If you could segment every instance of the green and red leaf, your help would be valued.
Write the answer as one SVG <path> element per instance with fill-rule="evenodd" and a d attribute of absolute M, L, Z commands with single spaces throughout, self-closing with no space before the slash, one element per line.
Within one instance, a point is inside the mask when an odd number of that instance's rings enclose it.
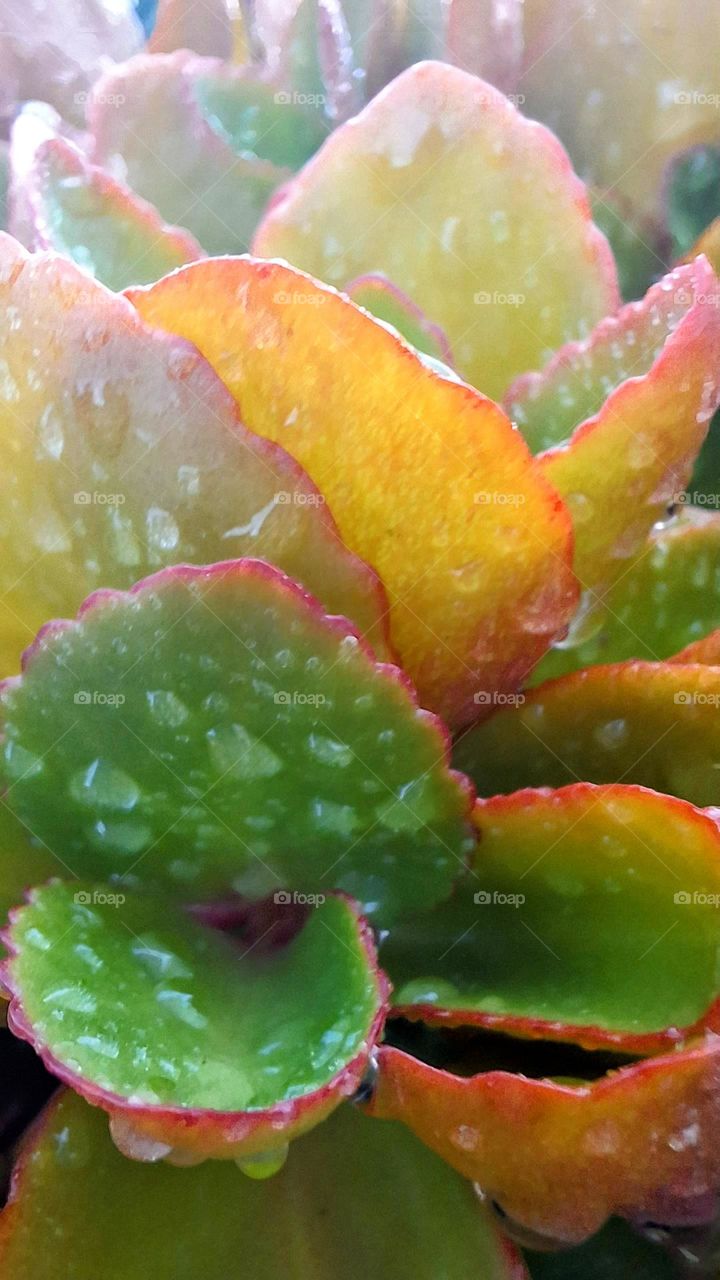
<path fill-rule="evenodd" d="M 533 675 L 533 684 L 597 663 L 609 663 L 632 659 L 655 660 L 670 659 L 720 628 L 720 514 L 683 505 L 680 516 L 656 528 L 614 583 L 593 595 L 587 616 L 566 640 L 545 656 Z M 706 661 L 691 655 L 686 661 Z"/>
<path fill-rule="evenodd" d="M 204 927 L 160 898 L 113 892 L 108 886 L 55 882 L 32 892 L 26 905 L 14 911 L 4 938 L 10 954 L 1 979 L 11 998 L 8 1019 L 12 1031 L 32 1044 L 50 1071 L 109 1114 L 112 1134 L 123 1153 L 140 1160 L 245 1159 L 273 1152 L 318 1123 L 358 1088 L 384 1019 L 387 984 L 378 970 L 371 936 L 349 900 L 332 896 L 316 904 L 293 940 L 269 952 Z"/>
<path fill-rule="evenodd" d="M 448 741 L 436 717 L 419 709 L 411 685 L 396 668 L 377 663 L 346 619 L 325 617 L 315 601 L 278 571 L 259 561 L 238 561 L 203 569 L 183 567 L 162 571 L 125 594 L 101 591 L 87 601 L 76 620 L 47 625 L 25 657 L 23 674 L 3 685 L 4 765 L 8 802 L 77 875 L 161 885 L 186 902 L 222 898 L 232 891 L 254 898 L 287 888 L 305 893 L 340 888 L 358 898 L 369 912 L 388 919 L 432 904 L 448 895 L 472 845 L 468 820 L 471 795 L 467 780 L 447 769 Z"/>
<path fill-rule="evenodd" d="M 544 450 L 541 460 L 545 473 L 569 505 L 575 525 L 575 570 L 593 606 L 597 591 L 623 574 L 629 560 L 641 547 L 650 529 L 682 496 L 720 396 L 717 355 L 720 338 L 720 287 L 707 261 L 701 260 L 675 270 L 653 287 L 641 302 L 628 304 L 618 315 L 603 322 L 586 341 L 563 348 L 543 372 L 524 376 L 509 390 L 508 407 L 534 449 Z"/>
<path fill-rule="evenodd" d="M 100 168 L 89 163 L 78 147 L 60 136 L 47 115 L 41 116 L 35 108 L 23 111 L 13 125 L 11 160 L 13 176 L 10 207 L 9 231 L 33 252 L 51 248 L 65 255 L 116 292 L 132 284 L 147 284 L 181 265 L 206 256 L 189 232 L 165 224 L 156 210 Z"/>
<path fill-rule="evenodd" d="M 460 373 L 486 394 L 498 397 L 521 371 L 541 366 L 555 348 L 586 333 L 618 303 L 614 264 L 607 243 L 592 222 L 585 192 L 556 139 L 541 126 L 522 117 L 498 89 L 447 64 L 428 62 L 405 71 L 348 124 L 336 130 L 302 172 L 274 201 L 256 234 L 252 249 L 260 256 L 280 257 L 340 288 L 364 273 L 384 273 L 447 334 Z"/>
<path fill-rule="evenodd" d="M 209 254 L 244 252 L 270 196 L 319 146 L 327 131 L 318 111 L 290 100 L 249 70 L 229 67 L 218 59 L 198 57 L 185 49 L 166 55 L 140 56 L 107 71 L 95 86 L 88 110 L 93 160 L 121 177 L 138 195 L 151 202 L 167 220 L 187 228 Z"/>
<path fill-rule="evenodd" d="M 395 1048 L 383 1045 L 379 1052 L 379 1079 L 370 1112 L 380 1118 L 400 1120 L 458 1171 L 475 1181 L 512 1219 L 537 1231 L 575 1244 L 597 1231 L 612 1213 L 645 1218 L 665 1189 L 672 1187 L 677 1198 L 689 1200 L 717 1187 L 720 1176 L 720 1150 L 717 1143 L 720 1102 L 716 1085 L 720 1068 L 720 1038 L 711 1034 L 685 1050 L 625 1066 L 593 1082 L 572 1084 L 492 1070 L 465 1078 L 428 1065 Z"/>
<path fill-rule="evenodd" d="M 720 805 L 720 780 L 716 763 L 720 757 L 720 667 L 701 665 L 703 658 L 688 650 L 685 655 L 666 663 L 630 662 L 584 669 L 541 685 L 523 695 L 516 695 L 510 706 L 500 707 L 490 719 L 470 730 L 456 745 L 455 762 L 472 777 L 482 796 L 540 786 L 560 787 L 580 780 L 597 783 L 630 782 L 683 798 L 701 807 Z M 708 653 L 705 662 L 720 661 L 720 653 Z"/>
<path fill-rule="evenodd" d="M 140 1166 L 123 1159 L 110 1142 L 102 1116 L 70 1092 L 63 1092 L 47 1107 L 18 1156 L 9 1204 L 0 1217 L 0 1267 L 5 1280 L 40 1280 L 66 1280 L 134 1280 L 150 1271 L 155 1280 L 226 1280 L 249 1269 L 253 1280 L 278 1280 L 292 1257 L 296 1280 L 365 1280 L 370 1275 L 389 1280 L 438 1280 L 465 1280 L 477 1274 L 484 1280 L 521 1280 L 526 1273 L 517 1253 L 502 1238 L 469 1186 L 400 1124 L 377 1124 L 345 1106 L 293 1147 L 287 1166 L 267 1183 L 242 1178 L 233 1166 L 212 1160 L 197 1168 L 175 1169 L 165 1164 Z"/>
<path fill-rule="evenodd" d="M 566 1041 L 588 1049 L 610 1047 L 626 1053 L 658 1052 L 684 1042 L 712 1018 L 719 993 L 720 830 L 714 820 L 688 803 L 638 787 L 579 784 L 560 790 L 529 790 L 478 802 L 475 816 L 480 839 L 470 872 L 450 900 L 426 916 L 400 924 L 383 947 L 382 960 L 393 983 L 395 1012 L 437 1024 L 478 1026 L 536 1039 Z"/>

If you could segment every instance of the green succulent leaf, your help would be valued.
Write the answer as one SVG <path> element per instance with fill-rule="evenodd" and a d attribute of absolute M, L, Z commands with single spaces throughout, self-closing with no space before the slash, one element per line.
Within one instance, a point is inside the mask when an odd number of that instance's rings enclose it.
<path fill-rule="evenodd" d="M 6 939 L 10 953 L 3 979 L 11 995 L 9 1026 L 34 1045 L 52 1071 L 110 1113 L 121 1148 L 141 1159 L 156 1159 L 177 1149 L 201 1157 L 229 1158 L 271 1150 L 319 1120 L 357 1088 L 382 1022 L 385 983 L 375 969 L 373 947 L 349 899 L 333 897 L 317 902 L 292 940 L 271 950 L 209 929 L 154 896 L 117 893 L 107 886 L 56 881 L 32 892 L 27 904 L 13 913 Z M 279 903 L 274 923 L 278 929 L 285 906 Z M 263 941 L 272 943 L 272 924 Z"/>
<path fill-rule="evenodd" d="M 245 68 L 230 67 L 219 59 L 201 58 L 185 50 L 161 56 L 136 58 L 112 67 L 97 83 L 88 111 L 93 139 L 93 161 L 102 165 L 121 164 L 128 186 L 159 209 L 164 219 L 188 228 L 209 254 L 245 252 L 265 206 L 275 189 L 312 155 L 327 133 L 320 111 L 285 92 L 279 92 Z"/>
<path fill-rule="evenodd" d="M 720 991 L 718 964 L 720 952 L 716 916 L 720 893 L 720 833 L 715 822 L 689 804 L 636 787 L 578 785 L 558 791 L 526 791 L 478 803 L 477 818 L 480 839 L 471 874 L 435 912 L 392 930 L 380 956 L 394 986 L 394 1005 L 406 1015 L 439 1023 L 495 1027 L 522 1035 L 571 1041 L 589 1048 L 611 1044 L 633 1053 L 675 1045 L 682 1033 L 703 1018 Z"/>
<path fill-rule="evenodd" d="M 159 883 L 188 902 L 222 896 L 231 890 L 255 898 L 283 888 L 307 892 L 344 888 L 382 920 L 432 904 L 448 894 L 469 847 L 467 781 L 447 770 L 447 742 L 439 721 L 417 707 L 411 687 L 397 669 L 377 664 L 346 620 L 325 618 L 315 602 L 276 570 L 259 561 L 236 561 L 205 569 L 173 568 L 146 580 L 127 594 L 102 592 L 88 600 L 76 622 L 47 627 L 27 656 L 23 676 L 6 682 L 1 700 L 5 721 L 5 770 L 10 804 L 77 874 L 134 883 Z"/>
<path fill-rule="evenodd" d="M 686 506 L 679 517 L 654 531 L 637 556 L 630 560 L 617 582 L 604 593 L 597 593 L 596 606 L 578 626 L 572 628 L 568 639 L 545 655 L 532 676 L 533 685 L 593 664 L 618 662 L 633 658 L 658 661 L 671 657 L 720 626 L 720 515 Z"/>
<path fill-rule="evenodd" d="M 20 1155 L 11 1202 L 0 1220 L 0 1267 L 5 1280 L 133 1280 L 148 1274 L 155 1280 L 279 1280 L 291 1259 L 296 1280 L 367 1280 L 368 1275 L 388 1280 L 457 1280 L 517 1280 L 523 1271 L 474 1196 L 471 1186 L 398 1123 L 373 1121 L 346 1106 L 294 1147 L 286 1167 L 268 1183 L 256 1184 L 229 1165 L 211 1161 L 195 1169 L 174 1169 L 165 1165 L 139 1166 L 124 1159 L 112 1146 L 102 1117 L 72 1093 L 63 1093 L 49 1105 Z"/>
<path fill-rule="evenodd" d="M 35 104 L 23 112 L 13 126 L 12 158 L 16 176 L 11 207 L 10 231 L 33 252 L 51 248 L 69 258 L 113 290 L 148 283 L 205 254 L 189 232 L 164 224 L 158 212 L 103 170 L 89 163 L 79 148 L 58 135 L 59 119 L 49 108 L 41 112 Z"/>
<path fill-rule="evenodd" d="M 499 708 L 491 718 L 470 731 L 456 744 L 456 764 L 472 777 L 482 795 L 492 795 L 531 786 L 563 786 L 579 780 L 598 783 L 625 782 L 638 784 L 688 800 L 699 806 L 720 806 L 720 779 L 717 764 L 720 754 L 720 668 L 715 666 L 632 662 L 593 667 L 547 683 L 513 699 L 513 705 Z"/>

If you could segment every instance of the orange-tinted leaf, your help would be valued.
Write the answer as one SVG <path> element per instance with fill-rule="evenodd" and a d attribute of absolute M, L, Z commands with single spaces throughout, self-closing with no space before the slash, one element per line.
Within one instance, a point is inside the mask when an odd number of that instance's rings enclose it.
<path fill-rule="evenodd" d="M 336 131 L 298 177 L 275 200 L 253 240 L 256 254 L 280 257 L 339 287 L 366 273 L 383 273 L 447 333 L 461 374 L 488 395 L 499 396 L 520 371 L 541 366 L 556 347 L 583 335 L 617 304 L 615 272 L 607 243 L 592 223 L 585 193 L 556 139 L 538 124 L 524 120 L 504 96 L 481 80 L 441 63 L 421 63 L 402 74 L 354 120 Z"/>
<path fill-rule="evenodd" d="M 567 563 L 570 552 L 567 514 L 501 411 L 469 387 L 434 374 L 398 338 L 339 295 L 283 265 L 240 259 L 207 261 L 186 268 L 149 289 L 128 293 L 144 319 L 194 341 L 235 395 L 243 420 L 259 435 L 286 445 L 325 492 L 345 543 L 377 569 L 390 596 L 391 640 L 419 690 L 421 701 L 458 724 L 477 716 L 480 690 L 515 687 L 572 610 L 574 589 Z"/>
<path fill-rule="evenodd" d="M 684 1051 L 623 1067 L 592 1083 L 575 1085 L 492 1070 L 465 1078 L 434 1068 L 393 1047 L 381 1046 L 378 1088 L 370 1107 L 374 1116 L 402 1120 L 429 1146 L 500 1204 L 509 1217 L 541 1232 L 575 1243 L 594 1233 L 613 1212 L 646 1218 L 653 1201 L 670 1186 L 678 1198 L 691 1197 L 716 1189 L 720 1181 L 720 1148 L 717 1143 L 720 1103 L 717 1081 L 720 1070 L 720 1038 L 711 1035 Z"/>
<path fill-rule="evenodd" d="M 569 637 L 544 657 L 533 676 L 533 684 L 592 664 L 635 658 L 658 661 L 669 658 L 720 626 L 720 515 L 684 505 L 679 516 L 654 531 L 609 589 L 592 594 L 597 606 Z M 689 657 L 687 661 L 706 660 Z"/>
<path fill-rule="evenodd" d="M 716 765 L 720 757 L 720 667 L 678 664 L 720 661 L 717 631 L 710 639 L 716 651 L 710 652 L 707 640 L 698 642 L 709 651 L 704 659 L 694 647 L 669 663 L 631 662 L 587 668 L 541 685 L 523 695 L 516 695 L 513 706 L 500 707 L 492 718 L 468 732 L 456 747 L 456 763 L 474 779 L 482 795 L 514 791 L 523 787 L 562 786 L 580 780 L 598 783 L 628 782 L 682 797 L 700 806 L 720 805 L 720 779 Z"/>
<path fill-rule="evenodd" d="M 716 355 L 720 341 L 720 288 L 708 263 L 700 258 L 694 264 L 676 269 L 651 289 L 641 303 L 631 303 L 616 316 L 602 323 L 585 343 L 573 344 L 558 353 L 545 372 L 520 378 L 508 395 L 510 410 L 537 447 L 547 449 L 541 460 L 548 478 L 568 502 L 576 524 L 575 569 L 583 587 L 591 591 L 619 576 L 652 527 L 684 490 L 720 395 Z"/>
<path fill-rule="evenodd" d="M 710 665 L 720 665 L 720 629 L 716 629 L 701 639 L 691 643 L 667 660 L 672 663 L 702 663 Z"/>
<path fill-rule="evenodd" d="M 381 956 L 393 984 L 396 1012 L 437 1025 L 477 1026 L 532 1039 L 562 1041 L 589 1049 L 610 1048 L 632 1054 L 658 1052 L 684 1042 L 715 1017 L 720 987 L 717 912 L 720 905 L 720 832 L 714 818 L 683 801 L 636 786 L 581 784 L 558 789 L 525 790 L 477 803 L 476 820 L 480 841 L 469 872 L 448 902 L 391 930 Z"/>
<path fill-rule="evenodd" d="M 0 367 L 0 421 L 2 428 L 0 483 L 0 669 L 5 675 L 17 669 L 20 653 L 49 617 L 73 615 L 84 598 L 97 587 L 128 587 L 149 571 L 183 560 L 201 564 L 245 554 L 268 560 L 315 592 L 329 610 L 347 614 L 383 653 L 383 597 L 376 576 L 342 546 L 324 499 L 285 451 L 260 440 L 241 425 L 230 395 L 190 344 L 149 329 L 126 300 L 108 292 L 66 260 L 49 256 L 30 257 L 8 236 L 0 238 L 0 297 L 4 355 Z"/>

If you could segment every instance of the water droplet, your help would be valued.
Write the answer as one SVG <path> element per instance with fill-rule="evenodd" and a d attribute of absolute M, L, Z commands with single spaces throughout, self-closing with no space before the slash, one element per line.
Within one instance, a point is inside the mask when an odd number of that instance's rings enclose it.
<path fill-rule="evenodd" d="M 266 743 L 256 738 L 243 726 L 237 723 L 210 730 L 207 735 L 212 765 L 222 774 L 230 773 L 233 777 L 248 781 L 275 776 L 283 767 L 282 760 Z"/>
<path fill-rule="evenodd" d="M 170 513 L 158 507 L 151 507 L 147 513 L 146 519 L 147 537 L 149 548 L 160 553 L 170 551 L 177 547 L 180 538 L 178 526 Z"/>
<path fill-rule="evenodd" d="M 136 822 L 110 822 L 98 821 L 89 833 L 94 845 L 102 849 L 123 854 L 134 854 L 139 852 L 152 842 L 153 836 L 151 828 L 144 824 Z"/>
<path fill-rule="evenodd" d="M 77 1045 L 81 1046 L 105 1058 L 114 1060 L 118 1058 L 119 1054 L 119 1046 L 117 1042 L 100 1035 L 91 1035 L 85 1034 L 77 1037 Z"/>
<path fill-rule="evenodd" d="M 193 1004 L 192 994 L 170 989 L 163 989 L 157 993 L 156 998 L 158 1003 L 180 1021 L 196 1029 L 202 1029 L 207 1026 L 208 1019 L 196 1009 Z"/>
<path fill-rule="evenodd" d="M 135 940 L 131 947 L 132 954 L 141 962 L 154 979 L 185 977 L 190 977 L 193 973 L 184 962 L 173 952 L 163 945 L 154 935 L 146 934 Z"/>
<path fill-rule="evenodd" d="M 72 798 L 87 808 L 129 811 L 135 807 L 140 796 L 140 791 L 134 780 L 127 774 L 118 768 L 96 757 L 90 765 L 74 773 L 71 778 L 69 788 Z"/>
<path fill-rule="evenodd" d="M 610 750 L 616 749 L 624 744 L 628 736 L 628 725 L 624 719 L 618 718 L 594 728 L 593 737 L 603 747 Z"/>
<path fill-rule="evenodd" d="M 347 744 L 325 736 L 311 733 L 307 740 L 307 746 L 311 755 L 321 763 L 340 768 L 346 768 L 351 764 L 354 757 L 353 752 Z"/>
<path fill-rule="evenodd" d="M 189 718 L 190 712 L 186 706 L 171 690 L 148 691 L 146 695 L 152 715 L 156 722 L 165 728 L 177 728 Z"/>
<path fill-rule="evenodd" d="M 93 996 L 81 987 L 72 985 L 57 988 L 47 993 L 43 998 L 43 1003 L 48 1004 L 67 1011 L 91 1014 L 95 1013 L 97 1009 L 97 1002 Z"/>
<path fill-rule="evenodd" d="M 11 740 L 6 743 L 4 753 L 6 774 L 15 781 L 34 777 L 43 772 L 43 763 L 41 759 Z"/>
<path fill-rule="evenodd" d="M 237 1167 L 249 1177 L 255 1180 L 263 1180 L 273 1176 L 282 1169 L 286 1161 L 289 1148 L 287 1143 L 280 1147 L 253 1155 L 240 1158 L 236 1160 Z"/>
<path fill-rule="evenodd" d="M 139 1133 L 124 1116 L 117 1114 L 110 1117 L 109 1126 L 111 1136 L 115 1145 L 122 1154 L 131 1159 L 143 1162 L 154 1163 L 162 1159 L 172 1151 L 172 1146 L 158 1142 Z"/>

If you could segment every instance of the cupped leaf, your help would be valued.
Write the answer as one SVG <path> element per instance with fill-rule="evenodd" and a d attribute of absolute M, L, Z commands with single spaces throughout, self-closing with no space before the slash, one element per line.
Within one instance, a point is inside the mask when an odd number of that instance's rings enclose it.
<path fill-rule="evenodd" d="M 91 165 L 76 146 L 54 132 L 36 111 L 25 110 L 14 123 L 11 160 L 14 172 L 9 229 L 29 250 L 56 249 L 112 289 L 119 290 L 131 284 L 149 283 L 179 266 L 205 255 L 190 233 L 165 225 L 157 211 L 97 166 Z"/>
<path fill-rule="evenodd" d="M 387 987 L 376 966 L 372 939 L 349 900 L 333 896 L 317 903 L 294 940 L 268 953 L 200 925 L 162 899 L 114 892 L 106 886 L 55 882 L 33 891 L 26 905 L 14 911 L 4 939 L 11 954 L 3 969 L 3 983 L 11 994 L 8 1022 L 13 1032 L 32 1043 L 50 1071 L 110 1114 L 112 1135 L 125 1154 L 143 1161 L 169 1156 L 231 1159 L 273 1152 L 320 1121 L 357 1088 L 382 1025 Z"/>
<path fill-rule="evenodd" d="M 720 805 L 720 779 L 717 764 L 720 754 L 720 667 L 678 663 L 702 663 L 703 658 L 690 652 L 673 663 L 634 662 L 589 668 L 547 683 L 514 698 L 512 706 L 500 707 L 492 718 L 468 732 L 456 747 L 456 763 L 472 777 L 482 795 L 514 791 L 523 787 L 562 786 L 581 780 L 599 783 L 623 782 L 634 783 L 684 798 L 699 806 Z M 720 652 L 708 656 L 705 661 L 719 661 Z"/>
<path fill-rule="evenodd" d="M 720 630 L 716 629 L 701 639 L 691 643 L 677 654 L 672 656 L 668 661 L 672 663 L 682 663 L 686 664 L 701 663 L 709 665 L 720 665 Z"/>
<path fill-rule="evenodd" d="M 174 1169 L 166 1164 L 142 1167 L 123 1159 L 110 1142 L 102 1116 L 67 1091 L 48 1106 L 19 1154 L 10 1202 L 0 1218 L 0 1264 L 5 1280 L 135 1280 L 150 1271 L 155 1280 L 226 1280 L 248 1274 L 255 1280 L 275 1280 L 287 1271 L 289 1257 L 297 1280 L 363 1280 L 369 1275 L 391 1280 L 456 1280 L 522 1280 L 524 1268 L 477 1202 L 471 1188 L 401 1125 L 375 1123 L 346 1106 L 295 1145 L 285 1169 L 262 1185 L 242 1177 L 227 1163 L 209 1162 L 194 1169 Z"/>
<path fill-rule="evenodd" d="M 395 988 L 394 1005 L 405 1015 L 436 1023 L 483 1026 L 546 1040 L 564 1040 L 589 1048 L 611 1045 L 628 1052 L 655 1051 L 679 1042 L 708 1015 L 720 991 L 718 908 L 720 904 L 720 834 L 716 822 L 689 804 L 639 787 L 578 785 L 559 790 L 524 791 L 477 803 L 476 819 L 480 840 L 470 872 L 450 900 L 431 914 L 392 930 L 381 957 Z"/>
<path fill-rule="evenodd" d="M 670 365 L 673 371 L 690 356 L 705 355 L 708 369 L 707 348 L 720 297 L 706 261 L 680 266 L 652 287 L 642 300 L 625 305 L 620 312 L 603 320 L 585 341 L 571 344 L 558 351 L 544 371 L 524 374 L 509 388 L 504 404 L 535 454 L 567 443 L 577 428 L 604 413 L 603 423 L 609 412 L 608 398 L 631 379 L 637 396 L 644 385 L 641 380 L 670 380 Z M 637 442 L 640 459 L 630 459 L 635 470 L 648 466 L 652 459 L 654 422 L 632 421 L 626 427 L 651 433 Z M 641 418 L 641 402 L 627 401 L 629 391 L 625 389 L 625 417 Z M 708 421 L 707 404 L 703 404 L 702 422 Z M 646 462 L 639 447 L 644 444 L 648 458 Z M 707 401 L 712 400 L 712 390 L 707 390 Z M 664 368 L 657 365 L 664 355 Z M 689 383 L 687 393 L 695 388 Z"/>
<path fill-rule="evenodd" d="M 93 142 L 93 160 L 121 176 L 134 191 L 157 207 L 164 218 L 189 229 L 208 253 L 241 252 L 246 249 L 269 197 L 319 146 L 327 130 L 317 110 L 260 80 L 256 74 L 181 50 L 172 54 L 138 57 L 108 71 L 95 88 L 88 112 Z"/>
<path fill-rule="evenodd" d="M 676 0 L 629 0 L 623 7 L 588 5 L 585 0 L 537 0 L 525 5 L 525 66 L 521 81 L 527 113 L 555 130 L 569 151 L 578 172 L 601 191 L 622 202 L 626 217 L 649 244 L 661 252 L 667 224 L 668 174 L 673 163 L 684 152 L 701 145 L 720 142 L 715 52 L 720 36 L 720 11 L 696 0 L 680 7 Z M 702 31 L 702 38 L 690 37 L 689 32 Z"/>
<path fill-rule="evenodd" d="M 519 421 L 535 447 L 552 446 L 541 459 L 544 472 L 569 505 L 575 525 L 575 570 L 592 606 L 597 603 L 596 590 L 622 575 L 631 556 L 641 547 L 650 529 L 682 495 L 720 395 L 716 356 L 720 337 L 720 288 L 708 263 L 704 259 L 677 269 L 650 290 L 641 303 L 632 303 L 599 327 L 586 343 L 572 345 L 559 353 L 543 373 L 526 376 L 510 390 L 511 415 Z"/>
<path fill-rule="evenodd" d="M 720 627 L 720 517 L 717 513 L 684 505 L 680 516 L 655 529 L 613 585 L 591 597 L 596 602 L 580 625 L 572 628 L 569 637 L 544 657 L 533 675 L 533 684 L 596 663 L 612 663 L 634 658 L 658 661 L 669 658 Z"/>
<path fill-rule="evenodd" d="M 345 613 L 370 637 L 377 651 L 384 654 L 384 596 L 375 575 L 342 545 L 323 497 L 283 449 L 266 444 L 242 426 L 230 396 L 201 357 L 188 344 L 150 329 L 124 299 L 114 296 L 65 260 L 48 256 L 29 257 L 13 240 L 0 238 L 0 292 L 3 344 L 0 378 L 1 466 L 0 471 L 0 672 L 17 671 L 19 654 L 49 617 L 73 614 L 87 594 L 98 587 L 129 587 L 142 576 L 179 559 L 202 564 L 244 554 L 266 558 L 314 591 L 331 610 Z"/>
<path fill-rule="evenodd" d="M 190 902 L 224 895 L 231 889 L 254 898 L 285 887 L 305 892 L 341 887 L 384 918 L 431 904 L 447 894 L 471 844 L 467 819 L 470 797 L 465 779 L 447 769 L 447 741 L 438 720 L 418 709 L 412 688 L 396 668 L 377 664 L 346 619 L 325 617 L 315 601 L 276 570 L 258 561 L 238 561 L 203 569 L 173 568 L 147 579 L 127 594 L 99 592 L 84 605 L 76 622 L 46 627 L 26 655 L 23 676 L 6 682 L 2 696 L 9 803 L 79 873 L 166 885 Z"/>
<path fill-rule="evenodd" d="M 447 338 L 439 327 L 428 320 L 424 313 L 400 290 L 390 281 L 380 274 L 367 274 L 349 283 L 345 291 L 353 301 L 382 321 L 391 325 L 416 349 L 441 361 L 452 368 L 454 360 Z"/>
<path fill-rule="evenodd" d="M 370 1112 L 381 1118 L 403 1120 L 423 1141 L 468 1178 L 473 1179 L 515 1222 L 574 1244 L 598 1230 L 611 1213 L 644 1218 L 646 1206 L 670 1185 L 680 1199 L 717 1186 L 720 1179 L 720 1153 L 716 1138 L 720 1104 L 716 1085 L 720 1061 L 720 1039 L 712 1034 L 683 1051 L 625 1066 L 590 1084 L 575 1085 L 495 1070 L 464 1078 L 426 1064 L 400 1050 L 383 1045 L 379 1052 L 379 1079 Z"/>
<path fill-rule="evenodd" d="M 569 517 L 501 410 L 468 387 L 433 372 L 396 337 L 338 294 L 282 264 L 243 259 L 196 263 L 149 289 L 129 292 L 144 319 L 194 341 L 233 392 L 247 426 L 289 448 L 325 492 L 345 543 L 376 568 L 389 592 L 391 638 L 424 703 L 458 725 L 477 717 L 480 690 L 514 688 L 566 622 L 575 604 L 575 584 L 567 564 L 571 556 Z"/>
<path fill-rule="evenodd" d="M 338 287 L 369 271 L 385 274 L 448 335 L 460 373 L 489 396 L 499 396 L 520 371 L 541 366 L 555 348 L 584 334 L 618 304 L 615 270 L 607 242 L 592 223 L 585 192 L 559 143 L 540 125 L 523 119 L 507 99 L 493 87 L 457 69 L 438 63 L 421 63 L 402 74 L 355 119 L 335 132 L 296 180 L 287 187 L 270 208 L 254 239 L 254 252 L 262 256 L 279 256 Z"/>

